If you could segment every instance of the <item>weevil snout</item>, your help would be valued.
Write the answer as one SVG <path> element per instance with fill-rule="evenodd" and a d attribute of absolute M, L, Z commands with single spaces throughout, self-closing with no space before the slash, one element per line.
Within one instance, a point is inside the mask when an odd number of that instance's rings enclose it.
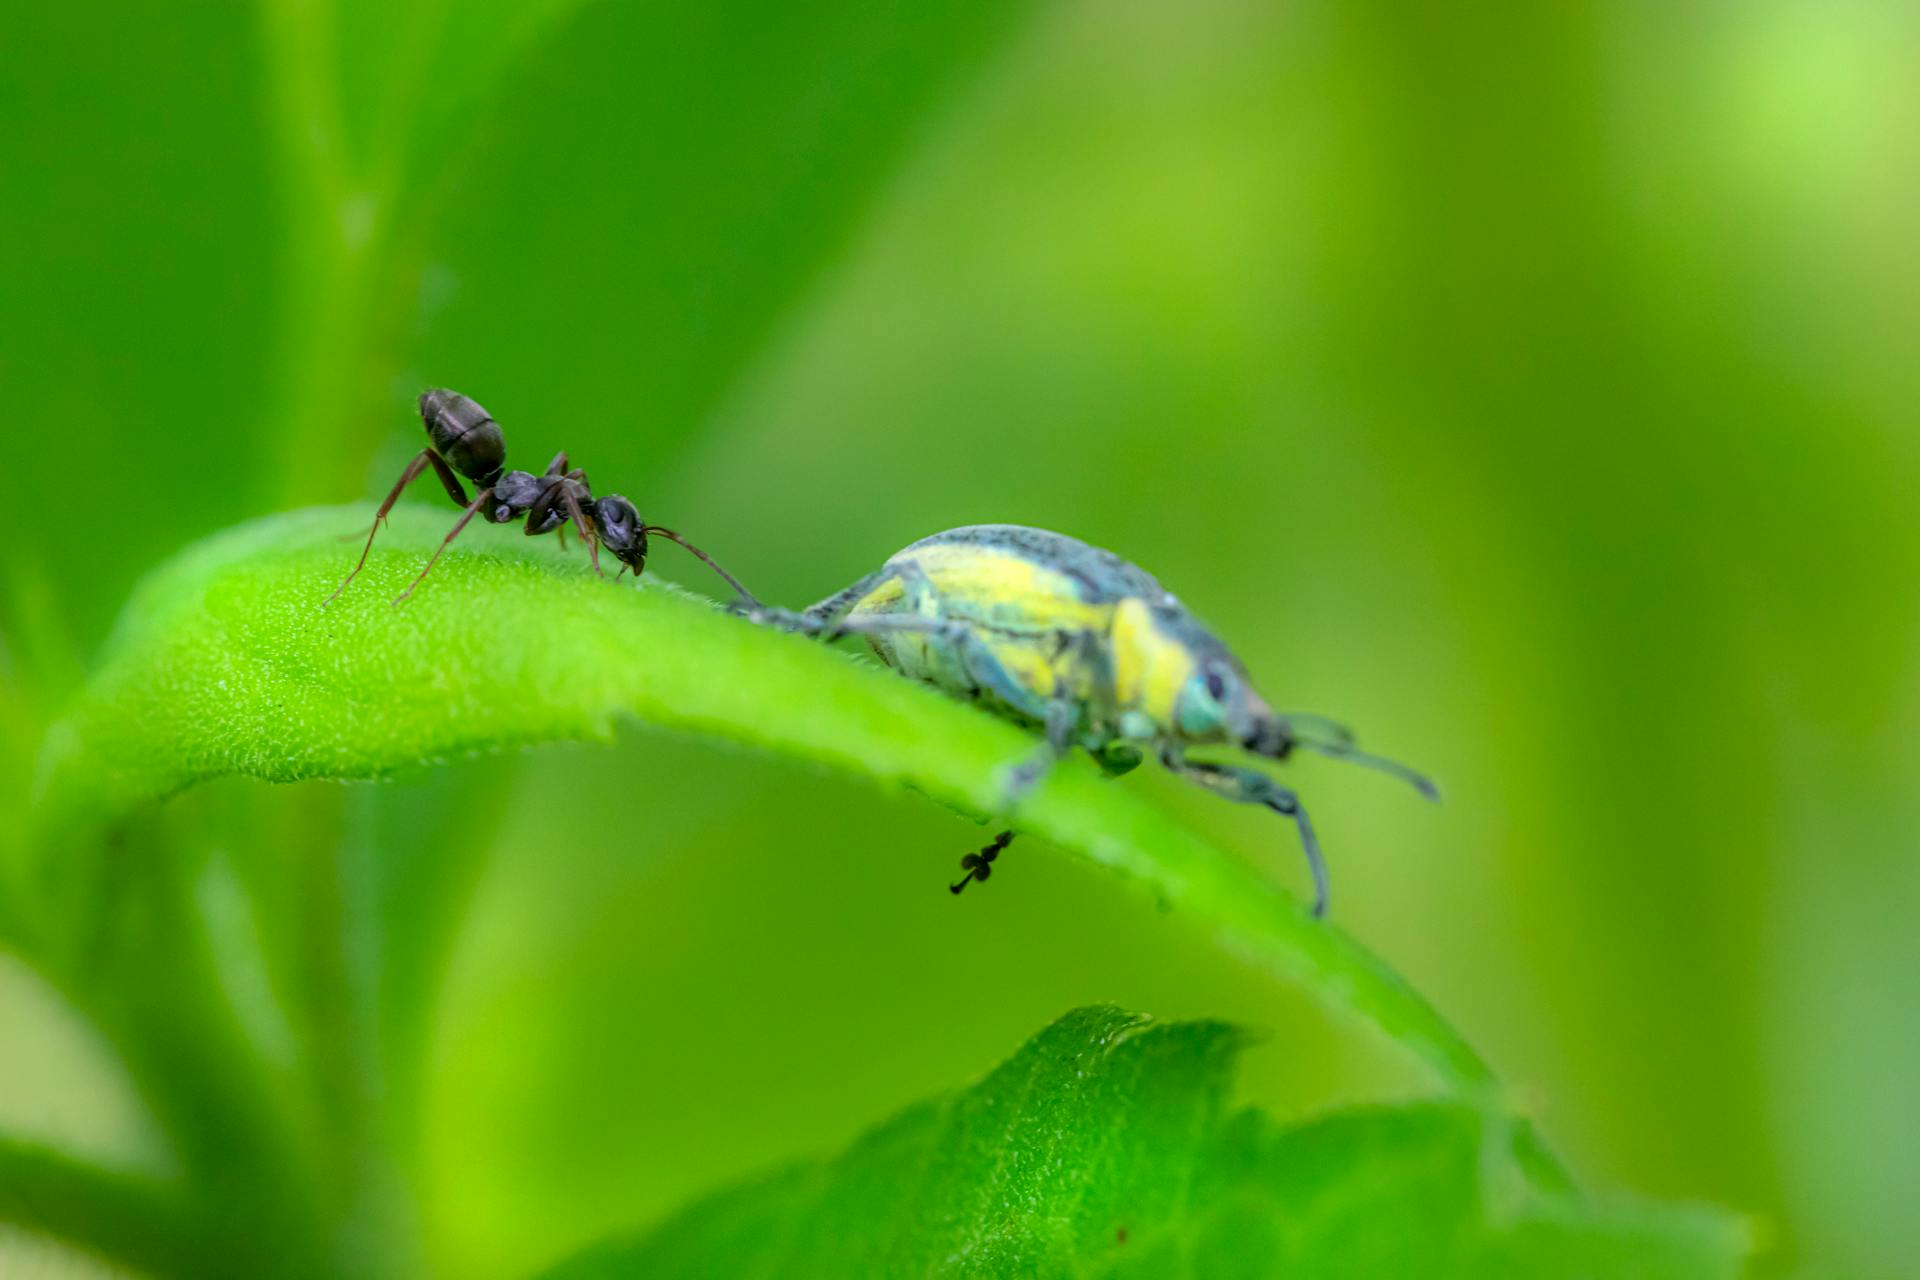
<path fill-rule="evenodd" d="M 1277 760 L 1284 760 L 1289 756 L 1298 741 L 1284 719 L 1263 708 L 1252 720 L 1251 729 L 1242 739 L 1243 747 L 1253 753 Z"/>

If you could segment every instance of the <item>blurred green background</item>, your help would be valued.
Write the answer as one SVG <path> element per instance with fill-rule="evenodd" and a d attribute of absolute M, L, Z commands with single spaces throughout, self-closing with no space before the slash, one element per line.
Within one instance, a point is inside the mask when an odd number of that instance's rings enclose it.
<path fill-rule="evenodd" d="M 524 466 L 566 447 L 597 483 L 693 536 L 769 600 L 808 603 L 929 531 L 1007 520 L 1067 530 L 1146 564 L 1238 648 L 1274 702 L 1348 718 L 1375 747 L 1435 771 L 1449 798 L 1434 811 L 1374 776 L 1308 760 L 1293 769 L 1331 853 L 1337 915 L 1466 1029 L 1590 1182 L 1756 1211 L 1789 1253 L 1858 1276 L 1919 1275 L 1920 743 L 1920 9 L 1895 1 L 1514 5 L 816 0 L 785 7 L 530 0 L 67 6 L 12 0 L 0 14 L 0 433 L 13 518 L 0 554 L 7 804 L 27 793 L 36 743 L 140 574 L 194 537 L 284 507 L 378 496 L 421 440 L 411 398 L 449 384 L 489 406 Z M 349 1180 L 440 1275 L 504 1277 L 784 1158 L 829 1151 L 901 1104 L 979 1073 L 1068 1006 L 1095 1000 L 1271 1027 L 1243 1089 L 1281 1115 L 1419 1088 L 1388 1055 L 1093 871 L 1018 845 L 989 889 L 955 902 L 941 886 L 978 831 L 942 810 L 710 745 L 637 732 L 620 745 L 456 763 L 376 787 L 216 785 L 169 806 L 163 825 L 210 862 L 200 890 L 212 931 L 278 937 L 271 880 L 317 864 L 343 894 L 375 1165 Z M 22 967 L 0 960 L 0 1127 L 136 1160 L 152 1140 L 109 1059 Z M 1280 825 L 1147 772 L 1128 780 L 1297 883 L 1297 853 Z M 270 1045 L 263 976 L 243 948 L 223 968 L 228 994 Z M 0 1235 L 0 1268 L 58 1265 L 41 1246 Z M 707 588 L 669 548 L 654 570 Z"/>

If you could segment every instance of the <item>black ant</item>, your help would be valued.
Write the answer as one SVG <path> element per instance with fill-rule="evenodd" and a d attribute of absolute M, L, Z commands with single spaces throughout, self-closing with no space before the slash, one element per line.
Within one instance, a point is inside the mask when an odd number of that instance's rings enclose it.
<path fill-rule="evenodd" d="M 1012 830 L 1006 830 L 997 835 L 992 842 L 975 853 L 965 855 L 961 860 L 961 866 L 967 873 L 958 882 L 950 885 L 950 893 L 959 895 L 970 881 L 984 882 L 991 877 L 993 863 L 1001 852 L 1010 844 L 1015 834 Z"/>
<path fill-rule="evenodd" d="M 735 578 L 695 546 L 670 529 L 643 522 L 632 503 L 618 494 L 594 499 L 584 470 L 568 469 L 567 453 L 558 453 L 543 474 L 505 470 L 504 434 L 485 409 L 471 398 L 450 390 L 436 389 L 421 394 L 418 408 L 429 438 L 429 446 L 411 460 L 377 512 L 360 559 L 326 603 L 338 597 L 366 563 L 375 535 L 405 488 L 430 466 L 449 496 L 464 511 L 413 583 L 392 602 L 397 605 L 406 600 L 476 513 L 484 510 L 487 521 L 504 524 L 525 517 L 525 534 L 532 536 L 557 530 L 564 546 L 564 526 L 571 521 L 587 545 L 595 572 L 600 574 L 599 549 L 602 544 L 637 577 L 645 565 L 649 535 L 659 535 L 682 546 L 722 577 L 746 603 L 758 603 Z M 460 477 L 473 481 L 478 491 L 470 500 Z"/>

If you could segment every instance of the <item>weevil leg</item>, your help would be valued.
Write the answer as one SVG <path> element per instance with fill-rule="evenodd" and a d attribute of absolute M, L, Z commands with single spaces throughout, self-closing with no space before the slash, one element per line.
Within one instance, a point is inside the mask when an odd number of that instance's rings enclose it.
<path fill-rule="evenodd" d="M 776 606 L 750 604 L 744 600 L 737 600 L 728 605 L 728 611 L 739 615 L 756 624 L 810 636 L 817 635 L 822 626 L 815 623 L 803 612 Z"/>
<path fill-rule="evenodd" d="M 1044 743 L 1040 749 L 1009 771 L 1001 805 L 1002 811 L 1011 811 L 1071 749 L 1081 713 L 1078 706 L 1066 698 L 1057 698 L 1048 703 Z M 971 880 L 985 881 L 991 873 L 991 864 L 1012 842 L 1017 833 L 1009 828 L 999 833 L 990 844 L 962 858 L 961 865 L 966 874 L 960 881 L 949 886 L 951 892 L 958 895 Z"/>
<path fill-rule="evenodd" d="M 991 871 L 990 864 L 1007 849 L 1016 836 L 1015 830 L 1008 829 L 998 833 L 990 844 L 962 859 L 961 866 L 968 873 L 958 882 L 949 886 L 951 892 L 958 895 L 970 881 L 987 879 Z M 1092 754 L 1106 777 L 1114 778 L 1132 771 L 1143 762 L 1144 754 L 1136 744 L 1124 743 L 1110 743 Z"/>
<path fill-rule="evenodd" d="M 1143 763 L 1144 753 L 1138 745 L 1130 742 L 1112 742 L 1091 753 L 1105 777 L 1116 778 L 1132 772 Z"/>
<path fill-rule="evenodd" d="M 847 635 L 910 631 L 930 633 L 947 625 L 937 618 L 919 613 L 928 583 L 924 575 L 910 562 L 894 562 L 861 578 L 841 590 L 800 611 L 764 605 L 747 606 L 737 601 L 734 608 L 756 623 L 830 640 Z M 903 591 L 914 612 L 910 613 L 875 615 L 861 619 L 847 618 L 855 606 L 890 580 L 901 578 Z M 914 576 L 910 579 L 904 568 Z"/>
<path fill-rule="evenodd" d="M 1042 746 L 1026 759 L 1008 770 L 1001 803 L 1002 811 L 1011 812 L 1071 749 L 1080 718 L 1080 708 L 1068 698 L 1058 697 L 1047 703 L 1044 724 L 1044 740 Z"/>
<path fill-rule="evenodd" d="M 489 488 L 480 490 L 468 505 L 415 580 L 392 603 L 397 606 L 406 600 L 425 578 L 446 548 L 461 532 L 474 515 L 485 503 L 493 491 Z"/>
<path fill-rule="evenodd" d="M 815 605 L 823 614 L 816 618 L 814 609 L 796 617 L 792 627 L 828 638 L 913 633 L 939 638 L 949 644 L 975 688 L 991 694 L 1008 708 L 1045 725 L 1048 748 L 1015 770 L 1005 805 L 1009 809 L 1070 747 L 1081 722 L 1081 708 L 1067 696 L 1048 696 L 1024 684 L 1006 668 L 979 627 L 969 622 L 937 617 L 921 610 L 933 587 L 918 566 L 907 560 L 822 603 L 843 610 L 837 620 L 828 621 L 831 611 Z M 902 584 L 903 596 L 912 611 L 848 616 L 843 612 L 897 575 Z M 1075 636 L 1062 643 L 1082 643 L 1083 637 Z"/>
<path fill-rule="evenodd" d="M 1053 698 L 1019 680 L 1007 668 L 988 637 L 997 634 L 1020 643 L 1032 643 L 1034 636 L 995 631 L 978 623 L 946 618 L 939 634 L 949 644 L 976 692 L 988 692 L 1017 714 L 1048 725 Z M 900 582 L 905 613 L 881 616 L 911 619 L 928 619 L 941 617 L 939 590 L 917 560 L 899 557 L 890 564 L 890 574 Z M 1080 655 L 1098 646 L 1098 638 L 1086 631 L 1063 631 L 1056 633 L 1055 663 L 1070 650 Z M 869 584 L 867 595 L 885 584 L 885 575 Z M 897 629 L 910 630 L 919 628 L 909 623 Z"/>
<path fill-rule="evenodd" d="M 739 607 L 751 621 L 808 636 L 832 640 L 850 636 L 862 636 L 906 632 L 929 634 L 944 631 L 948 625 L 940 620 L 903 615 L 879 615 L 854 618 L 823 618 L 811 616 L 807 613 L 771 606 L 750 607 L 743 604 Z"/>
<path fill-rule="evenodd" d="M 1325 917 L 1329 898 L 1329 878 L 1312 825 L 1296 793 L 1256 770 L 1185 759 L 1177 750 L 1162 753 L 1163 763 L 1172 771 L 1219 795 L 1236 802 L 1262 805 L 1295 821 L 1312 876 L 1315 894 L 1312 910 L 1316 918 Z"/>
<path fill-rule="evenodd" d="M 460 506 L 467 506 L 468 499 L 464 486 L 445 461 L 430 449 L 426 449 L 411 460 L 377 511 L 369 530 L 361 557 L 340 585 L 323 603 L 330 603 L 342 593 L 365 564 L 374 538 L 404 490 L 430 464 L 451 498 Z"/>
<path fill-rule="evenodd" d="M 818 636 L 840 620 L 885 574 L 884 570 L 866 576 L 840 591 L 803 610 L 797 610 L 735 600 L 728 609 L 745 617 L 754 623 L 809 636 Z"/>
<path fill-rule="evenodd" d="M 828 631 L 829 637 L 841 635 L 879 635 L 893 633 L 921 633 L 938 639 L 949 645 L 974 689 L 991 695 L 1016 714 L 1046 726 L 1052 724 L 1057 699 L 1023 684 L 1003 663 L 982 628 L 972 623 L 929 616 L 921 613 L 862 615 L 844 619 Z M 1070 702 L 1075 718 L 1067 730 L 1070 735 L 1079 725 L 1079 708 Z"/>
<path fill-rule="evenodd" d="M 805 610 L 797 611 L 774 606 L 737 604 L 733 607 L 756 623 L 830 641 L 847 636 L 875 635 L 906 632 L 929 634 L 947 631 L 952 625 L 941 619 L 914 614 L 874 614 L 850 617 L 848 611 L 884 579 L 883 575 L 875 574 Z"/>
<path fill-rule="evenodd" d="M 797 614 L 787 615 L 798 620 L 798 626 L 789 627 L 813 636 L 830 631 L 833 625 L 845 618 L 852 608 L 893 575 L 891 568 L 882 568 L 861 578 L 840 591 L 819 601 Z"/>

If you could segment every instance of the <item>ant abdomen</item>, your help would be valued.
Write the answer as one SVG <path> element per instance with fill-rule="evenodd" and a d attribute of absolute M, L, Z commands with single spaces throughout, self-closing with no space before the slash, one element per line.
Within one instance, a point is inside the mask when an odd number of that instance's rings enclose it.
<path fill-rule="evenodd" d="M 505 449 L 503 436 L 498 426 L 483 407 L 469 397 L 449 390 L 435 389 L 421 395 L 419 410 L 433 449 L 461 475 L 481 486 L 489 486 L 504 469 Z"/>

